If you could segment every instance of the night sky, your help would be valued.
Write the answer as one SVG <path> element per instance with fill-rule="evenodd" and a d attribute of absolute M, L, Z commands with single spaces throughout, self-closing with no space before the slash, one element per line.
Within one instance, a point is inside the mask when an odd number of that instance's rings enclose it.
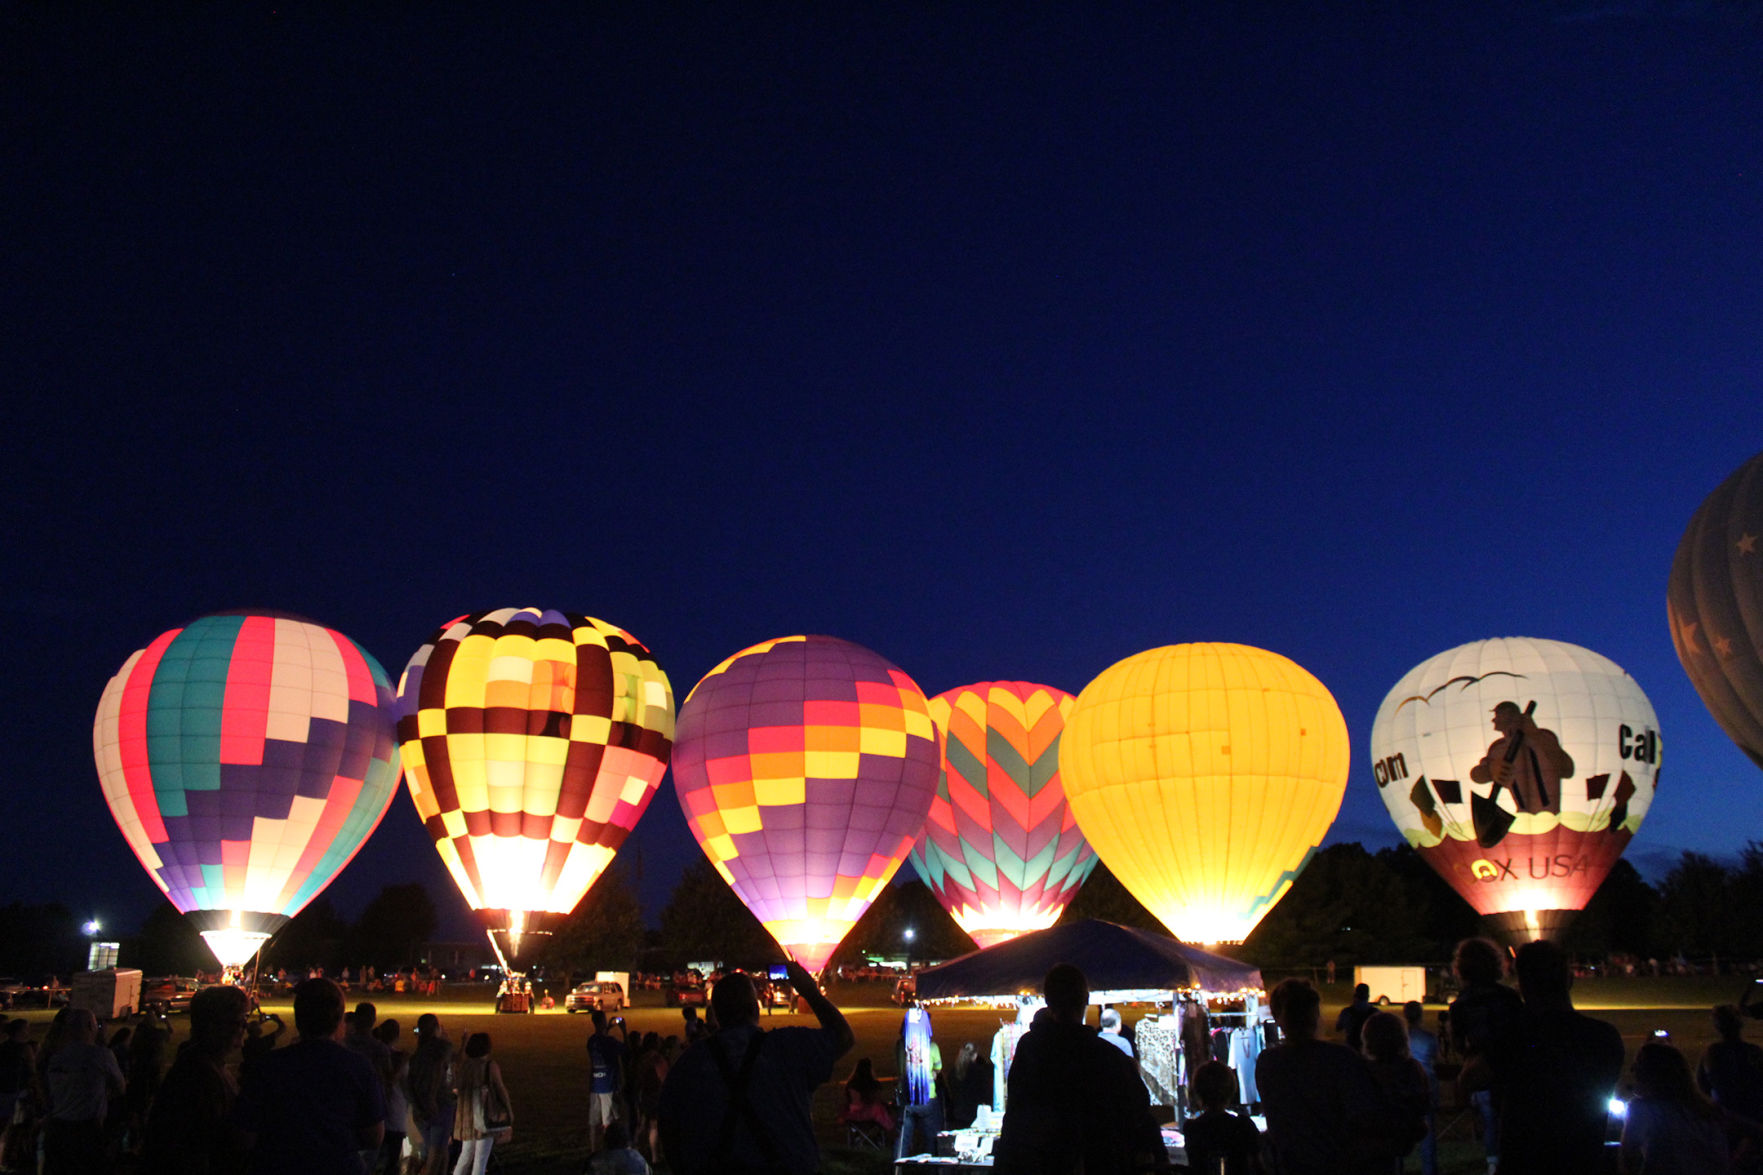
<path fill-rule="evenodd" d="M 91 717 L 108 676 L 159 632 L 221 608 L 272 607 L 312 617 L 360 641 L 394 676 L 436 625 L 468 610 L 526 604 L 585 612 L 628 628 L 653 649 L 681 698 L 722 657 L 772 635 L 824 632 L 872 646 L 931 691 L 1002 677 L 1078 689 L 1115 660 L 1161 643 L 1234 640 L 1290 655 L 1334 691 L 1353 737 L 1353 777 L 1331 840 L 1396 842 L 1371 776 L 1367 741 L 1377 704 L 1405 671 L 1436 652 L 1483 636 L 1530 635 L 1582 643 L 1630 670 L 1660 715 L 1665 783 L 1629 855 L 1653 875 L 1684 848 L 1728 856 L 1763 833 L 1763 778 L 1714 725 L 1676 661 L 1664 613 L 1670 557 L 1694 507 L 1763 443 L 1763 10 L 1749 3 L 1477 3 L 1416 5 L 942 5 L 355 5 L 169 5 L 155 18 L 78 5 L 12 5 L 1 15 L 0 284 L 5 384 L 5 762 L 0 768 L 0 900 L 56 901 L 124 926 L 159 897 L 107 815 L 91 760 Z M 385 883 L 422 879 L 461 936 L 465 909 L 403 794 L 330 894 L 351 915 Z M 626 847 L 652 918 L 695 849 L 667 782 Z"/>

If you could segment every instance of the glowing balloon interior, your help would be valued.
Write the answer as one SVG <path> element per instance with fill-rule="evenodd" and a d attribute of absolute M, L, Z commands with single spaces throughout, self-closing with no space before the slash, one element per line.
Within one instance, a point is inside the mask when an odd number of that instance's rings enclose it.
<path fill-rule="evenodd" d="M 940 750 L 925 697 L 909 676 L 868 649 L 826 636 L 793 636 L 764 642 L 731 656 L 698 683 L 682 708 L 673 772 L 681 806 L 693 834 L 718 871 L 782 946 L 813 973 L 822 970 L 838 944 L 906 858 L 935 794 Z"/>
<path fill-rule="evenodd" d="M 673 736 L 673 697 L 667 677 L 646 648 L 629 633 L 595 618 L 550 610 L 508 608 L 459 617 L 443 626 L 413 655 L 400 682 L 398 730 L 410 794 L 438 851 L 471 908 L 478 911 L 497 950 L 518 969 L 602 874 L 652 798 L 666 767 Z"/>
<path fill-rule="evenodd" d="M 961 687 L 930 698 L 930 712 L 943 736 L 944 755 L 937 793 L 912 857 L 914 867 L 965 932 L 984 948 L 1054 924 L 1097 860 L 1070 813 L 1058 767 L 1061 732 L 1076 699 L 1060 689 L 1020 682 L 994 682 Z"/>
<path fill-rule="evenodd" d="M 1086 838 L 1121 883 L 1178 937 L 1198 944 L 1241 941 L 1288 889 L 1338 814 L 1348 772 L 1348 733 L 1339 709 L 1326 687 L 1300 666 L 1276 653 L 1237 644 L 1201 643 L 1157 648 L 1129 657 L 1103 672 L 1083 690 L 1066 725 L 1059 758 L 1067 799 Z"/>
<path fill-rule="evenodd" d="M 1555 935 L 1591 897 L 1644 819 L 1657 785 L 1661 746 L 1654 709 L 1633 679 L 1605 656 L 1566 642 L 1527 638 L 1501 638 L 1468 643 L 1428 659 L 1404 676 L 1381 704 L 1372 731 L 1373 776 L 1392 818 L 1408 841 L 1502 936 L 1518 941 Z"/>
<path fill-rule="evenodd" d="M 1721 728 L 1758 766 L 1763 767 L 1763 548 L 1763 454 L 1758 454 L 1727 478 L 1699 507 L 1685 531 L 1674 557 L 1668 585 L 1668 611 L 1673 641 L 1681 663 L 1705 705 Z"/>
<path fill-rule="evenodd" d="M 129 658 L 102 694 L 94 725 L 94 752 L 104 796 L 128 843 L 164 894 L 195 923 L 223 966 L 242 966 L 265 939 L 316 896 L 350 860 L 380 821 L 394 794 L 398 770 L 389 681 L 378 664 L 344 635 L 305 620 L 269 614 L 210 615 L 164 634 Z"/>

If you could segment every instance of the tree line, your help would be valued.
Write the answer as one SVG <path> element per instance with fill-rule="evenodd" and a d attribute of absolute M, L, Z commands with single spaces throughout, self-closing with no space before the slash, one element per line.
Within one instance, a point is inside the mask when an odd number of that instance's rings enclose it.
<path fill-rule="evenodd" d="M 1407 845 L 1371 852 L 1349 841 L 1322 849 L 1245 943 L 1227 952 L 1265 967 L 1288 969 L 1361 964 L 1443 962 L 1458 939 L 1483 932 L 1475 912 Z M 1763 958 L 1763 842 L 1752 841 L 1732 864 L 1687 851 L 1654 887 L 1625 860 L 1619 862 L 1564 936 L 1564 946 L 1581 958 L 1629 957 L 1749 963 Z M 705 859 L 687 865 L 654 926 L 649 926 L 626 867 L 616 861 L 552 938 L 540 961 L 552 974 L 606 970 L 668 971 L 702 959 L 755 968 L 783 961 L 778 945 Z M 321 894 L 264 949 L 264 968 L 401 968 L 420 963 L 439 923 L 433 901 L 423 885 L 388 885 L 350 922 Z M 949 959 L 976 948 L 926 886 L 907 871 L 907 879 L 886 888 L 834 954 L 833 965 L 859 962 L 868 954 L 928 960 Z M 67 973 L 85 962 L 77 918 L 59 904 L 14 904 L 0 905 L 0 974 Z M 163 903 L 122 946 L 123 964 L 154 974 L 187 974 L 213 964 L 196 932 L 170 903 Z M 1161 931 L 1160 923 L 1100 864 L 1066 910 L 1064 920 L 1095 918 Z"/>

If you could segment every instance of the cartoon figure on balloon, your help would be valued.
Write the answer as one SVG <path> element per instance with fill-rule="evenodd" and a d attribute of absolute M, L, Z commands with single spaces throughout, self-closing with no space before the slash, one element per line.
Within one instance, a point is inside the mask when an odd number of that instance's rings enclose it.
<path fill-rule="evenodd" d="M 1492 723 L 1499 736 L 1489 747 L 1484 758 L 1469 771 L 1472 782 L 1493 784 L 1486 796 L 1475 792 L 1471 804 L 1478 842 L 1485 848 L 1496 846 L 1510 828 L 1516 814 L 1560 813 L 1562 808 L 1562 781 L 1573 776 L 1575 763 L 1553 731 L 1536 725 L 1534 699 L 1522 711 L 1515 701 L 1503 700 L 1492 709 Z M 1511 793 L 1516 811 L 1508 811 L 1497 803 L 1501 790 Z"/>

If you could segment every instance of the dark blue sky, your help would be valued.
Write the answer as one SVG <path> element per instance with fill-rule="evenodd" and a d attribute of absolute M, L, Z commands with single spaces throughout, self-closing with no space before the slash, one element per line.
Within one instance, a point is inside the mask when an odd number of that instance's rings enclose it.
<path fill-rule="evenodd" d="M 1332 688 L 1354 735 L 1354 774 L 1334 838 L 1392 842 L 1365 748 L 1376 705 L 1407 668 L 1468 639 L 1523 634 L 1583 643 L 1627 667 L 1654 701 L 1664 734 L 1664 786 L 1630 853 L 1648 867 L 1685 847 L 1726 854 L 1763 833 L 1763 780 L 1712 723 L 1676 662 L 1665 621 L 1665 576 L 1684 523 L 1707 491 L 1762 446 L 1763 18 L 1754 4 L 1477 4 L 1058 6 L 1008 15 L 995 5 L 796 6 L 756 16 L 747 6 L 475 6 L 188 5 L 150 20 L 95 7 L 14 6 L 4 14 L 0 311 L 6 322 L 5 593 L 15 619 L 4 682 L 0 894 L 137 919 L 157 895 L 106 814 L 90 759 L 90 718 L 107 676 L 157 633 L 210 610 L 284 608 L 339 627 L 396 673 L 435 625 L 466 610 L 524 603 L 584 611 L 629 628 L 655 650 L 681 697 L 722 656 L 770 635 L 824 631 L 872 646 L 933 692 L 978 679 L 1025 678 L 1076 690 L 1113 661 L 1159 643 L 1232 639 L 1291 655 Z M 388 881 L 429 880 L 450 917 L 463 909 L 404 797 L 332 893 L 351 912 Z M 694 848 L 667 783 L 633 839 L 653 913 Z"/>

